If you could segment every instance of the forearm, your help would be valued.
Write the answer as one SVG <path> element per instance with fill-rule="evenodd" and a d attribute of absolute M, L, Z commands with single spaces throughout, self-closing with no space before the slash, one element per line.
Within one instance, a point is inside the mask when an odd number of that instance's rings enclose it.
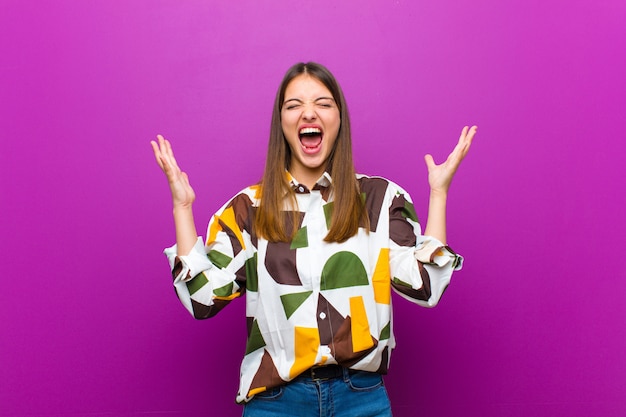
<path fill-rule="evenodd" d="M 173 214 L 176 232 L 177 255 L 182 256 L 188 255 L 194 246 L 198 238 L 194 220 L 192 207 L 190 206 L 185 207 L 175 206 L 173 210 Z"/>
<path fill-rule="evenodd" d="M 446 225 L 446 216 L 447 192 L 436 192 L 431 190 L 429 202 L 428 215 L 427 222 L 424 234 L 428 236 L 431 236 L 437 239 L 444 244 L 447 244 Z"/>

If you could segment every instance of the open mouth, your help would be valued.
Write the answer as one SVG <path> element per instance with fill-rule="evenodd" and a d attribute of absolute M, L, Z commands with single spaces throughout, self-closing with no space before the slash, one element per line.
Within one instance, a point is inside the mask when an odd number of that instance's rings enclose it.
<path fill-rule="evenodd" d="M 316 152 L 320 147 L 322 142 L 323 136 L 322 130 L 318 127 L 301 127 L 298 133 L 299 138 L 305 152 L 310 153 Z"/>

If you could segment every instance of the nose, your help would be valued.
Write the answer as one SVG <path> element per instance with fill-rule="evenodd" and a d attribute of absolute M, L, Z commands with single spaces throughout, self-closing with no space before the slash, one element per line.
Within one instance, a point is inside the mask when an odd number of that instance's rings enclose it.
<path fill-rule="evenodd" d="M 317 117 L 316 111 L 314 103 L 307 103 L 303 105 L 302 118 L 305 120 L 315 120 Z"/>

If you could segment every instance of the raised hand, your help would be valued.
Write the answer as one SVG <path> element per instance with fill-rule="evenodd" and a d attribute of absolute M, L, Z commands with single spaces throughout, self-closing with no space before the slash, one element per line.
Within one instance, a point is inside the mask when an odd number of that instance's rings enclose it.
<path fill-rule="evenodd" d="M 176 161 L 170 142 L 165 139 L 161 135 L 157 135 L 158 142 L 151 141 L 152 146 L 157 163 L 166 176 L 171 190 L 174 207 L 186 208 L 190 208 L 195 199 L 195 193 L 189 182 L 188 176 L 179 167 Z"/>
<path fill-rule="evenodd" d="M 467 154 L 477 130 L 477 126 L 468 127 L 466 125 L 462 130 L 458 143 L 445 161 L 441 164 L 437 165 L 430 154 L 425 155 L 425 160 L 428 170 L 428 180 L 432 193 L 438 193 L 447 194 L 450 185 L 453 177 L 461 162 Z"/>

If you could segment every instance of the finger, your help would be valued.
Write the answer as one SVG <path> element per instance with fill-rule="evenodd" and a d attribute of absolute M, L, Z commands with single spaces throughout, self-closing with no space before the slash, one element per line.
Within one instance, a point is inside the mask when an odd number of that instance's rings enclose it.
<path fill-rule="evenodd" d="M 446 163 L 451 164 L 458 164 L 462 159 L 464 155 L 464 150 L 466 146 L 466 140 L 468 128 L 466 125 L 462 130 L 457 143 L 451 152 L 446 159 Z"/>
<path fill-rule="evenodd" d="M 464 146 L 462 152 L 464 158 L 467 153 L 472 143 L 474 137 L 477 131 L 477 126 L 474 125 L 467 131 L 463 142 Z"/>
<path fill-rule="evenodd" d="M 477 126 L 473 126 L 470 128 L 466 125 L 462 130 L 459 140 L 453 151 L 449 156 L 446 162 L 452 171 L 455 173 L 462 161 L 466 156 L 468 152 L 471 145 L 473 139 L 477 130 Z"/>
<path fill-rule="evenodd" d="M 469 129 L 469 127 L 468 126 L 464 126 L 462 130 L 459 138 L 459 142 L 462 142 L 465 138 Z"/>
<path fill-rule="evenodd" d="M 171 146 L 170 142 L 161 135 L 157 135 L 158 144 L 158 148 L 159 152 L 157 161 L 164 172 L 170 179 L 175 179 L 176 173 L 179 169 L 176 163 Z"/>
<path fill-rule="evenodd" d="M 162 154 L 164 154 L 166 151 L 165 139 L 164 138 L 162 135 L 157 135 L 158 145 L 159 143 L 159 148 Z"/>
<path fill-rule="evenodd" d="M 424 157 L 425 162 L 429 171 L 436 166 L 436 165 L 433 158 L 431 154 L 426 154 Z"/>
<path fill-rule="evenodd" d="M 454 172 L 456 169 L 466 155 L 468 147 L 468 135 L 469 127 L 465 126 L 462 130 L 457 143 L 452 151 L 448 156 L 444 164 L 451 168 Z"/>
<path fill-rule="evenodd" d="M 466 155 L 471 145 L 472 141 L 477 129 L 477 126 L 472 126 L 470 129 L 467 125 L 462 130 L 457 147 L 455 150 L 456 152 L 458 147 L 458 157 L 462 160 Z"/>
<path fill-rule="evenodd" d="M 164 169 L 162 158 L 162 155 L 158 144 L 154 141 L 150 141 L 151 144 L 155 158 L 157 163 L 161 169 Z"/>
<path fill-rule="evenodd" d="M 163 141 L 164 143 L 167 154 L 168 160 L 170 161 L 170 165 L 175 169 L 180 170 L 180 168 L 178 168 L 178 163 L 176 162 L 176 158 L 174 155 L 174 150 L 172 149 L 172 145 L 170 141 L 166 139 Z"/>
<path fill-rule="evenodd" d="M 470 128 L 468 133 L 467 135 L 467 139 L 470 143 L 470 145 L 474 137 L 477 132 L 478 127 L 475 125 Z"/>
<path fill-rule="evenodd" d="M 465 126 L 462 130 L 461 134 L 459 138 L 459 142 L 458 142 L 461 146 L 461 148 L 465 147 L 467 143 L 469 128 L 468 126 Z"/>
<path fill-rule="evenodd" d="M 161 156 L 169 160 L 168 155 L 168 151 L 166 143 L 166 141 L 162 135 L 157 135 L 158 144 Z"/>
<path fill-rule="evenodd" d="M 170 142 L 161 135 L 157 135 L 158 143 L 159 141 L 160 159 L 162 165 L 162 169 L 168 174 L 174 170 L 178 169 L 173 153 Z"/>

